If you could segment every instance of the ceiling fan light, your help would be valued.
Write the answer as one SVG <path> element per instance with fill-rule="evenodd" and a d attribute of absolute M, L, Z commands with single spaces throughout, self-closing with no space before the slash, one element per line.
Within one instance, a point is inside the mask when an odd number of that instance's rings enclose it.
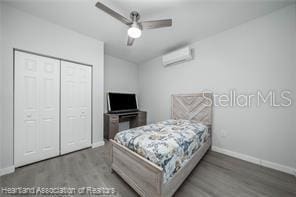
<path fill-rule="evenodd" d="M 128 35 L 132 38 L 139 38 L 140 37 L 142 33 L 141 29 L 137 28 L 139 27 L 133 27 L 133 26 L 129 28 L 128 31 Z"/>

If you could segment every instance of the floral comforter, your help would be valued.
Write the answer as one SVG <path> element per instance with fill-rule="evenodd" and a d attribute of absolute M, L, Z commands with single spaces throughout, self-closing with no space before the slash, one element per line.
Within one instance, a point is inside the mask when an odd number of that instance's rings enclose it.
<path fill-rule="evenodd" d="M 187 120 L 168 120 L 161 122 L 127 130 L 119 132 L 115 137 L 115 140 L 119 143 L 127 147 L 131 150 L 137 153 L 161 167 L 164 169 L 164 182 L 167 182 L 191 157 L 201 146 L 206 140 L 209 135 L 208 128 L 204 125 L 197 123 L 193 123 Z"/>

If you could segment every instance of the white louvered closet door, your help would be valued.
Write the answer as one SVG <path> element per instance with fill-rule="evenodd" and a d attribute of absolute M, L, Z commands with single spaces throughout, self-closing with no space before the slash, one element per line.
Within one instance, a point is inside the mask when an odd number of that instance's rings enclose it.
<path fill-rule="evenodd" d="M 39 56 L 27 53 L 16 51 L 15 54 L 15 105 L 14 112 L 15 120 L 14 124 L 15 164 L 16 167 L 31 163 L 59 155 L 59 109 L 60 65 L 60 61 L 58 60 Z"/>
<path fill-rule="evenodd" d="M 63 154 L 85 148 L 91 146 L 91 79 L 91 67 L 70 62 L 62 61 L 61 64 L 61 153 Z"/>

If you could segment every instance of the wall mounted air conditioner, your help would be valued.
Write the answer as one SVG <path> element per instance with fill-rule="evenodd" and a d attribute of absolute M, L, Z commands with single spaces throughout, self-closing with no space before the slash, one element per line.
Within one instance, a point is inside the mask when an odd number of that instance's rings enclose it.
<path fill-rule="evenodd" d="M 191 49 L 189 47 L 185 47 L 178 50 L 174 51 L 162 56 L 162 62 L 164 66 L 168 66 L 173 64 L 180 63 L 185 61 L 192 60 L 193 58 Z"/>

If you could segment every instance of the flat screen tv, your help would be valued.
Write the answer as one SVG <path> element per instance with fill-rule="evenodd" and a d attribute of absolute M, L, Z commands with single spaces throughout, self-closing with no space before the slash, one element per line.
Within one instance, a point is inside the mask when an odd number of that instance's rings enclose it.
<path fill-rule="evenodd" d="M 138 111 L 138 107 L 137 103 L 136 94 L 122 93 L 113 93 L 111 92 L 107 94 L 108 110 L 109 113 L 116 113 L 129 112 Z"/>

